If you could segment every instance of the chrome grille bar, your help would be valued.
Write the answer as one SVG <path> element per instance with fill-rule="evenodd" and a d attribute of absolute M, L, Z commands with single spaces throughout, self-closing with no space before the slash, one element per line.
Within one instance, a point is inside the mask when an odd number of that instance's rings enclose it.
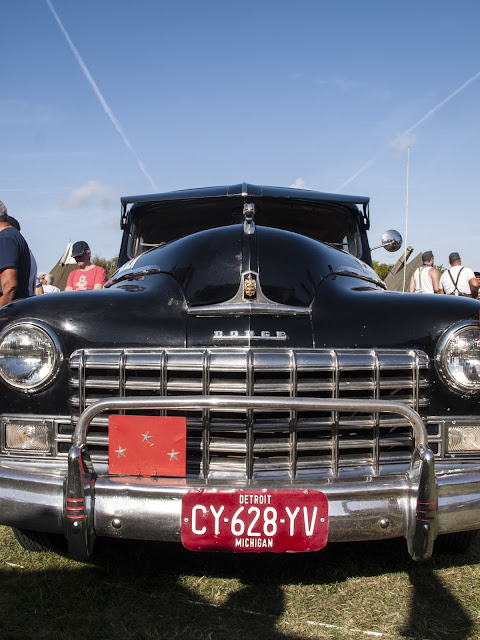
<path fill-rule="evenodd" d="M 243 410 L 218 408 L 209 404 L 182 410 L 161 405 L 138 412 L 153 415 L 187 415 L 187 465 L 189 474 L 211 477 L 256 477 L 260 474 L 273 473 L 286 477 L 338 475 L 347 468 L 362 467 L 377 475 L 383 465 L 409 462 L 413 445 L 410 423 L 401 413 L 382 412 L 365 405 L 364 401 L 397 401 L 417 411 L 428 405 L 429 361 L 425 353 L 416 350 L 386 349 L 324 349 L 228 348 L 204 349 L 88 349 L 75 352 L 70 359 L 72 396 L 71 405 L 74 424 L 83 410 L 96 402 L 116 397 L 138 399 L 145 397 L 218 397 L 271 398 L 273 409 L 245 403 Z M 108 441 L 108 413 L 100 413 L 93 419 L 89 441 L 97 443 L 96 456 L 106 460 Z M 285 409 L 284 398 L 302 400 L 307 398 L 319 401 L 315 410 L 294 402 Z M 324 404 L 324 400 L 349 400 L 348 408 L 338 403 Z"/>

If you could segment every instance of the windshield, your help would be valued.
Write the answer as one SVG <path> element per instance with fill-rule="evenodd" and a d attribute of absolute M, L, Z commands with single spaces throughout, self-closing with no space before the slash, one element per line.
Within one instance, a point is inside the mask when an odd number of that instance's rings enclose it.
<path fill-rule="evenodd" d="M 133 258 L 152 248 L 158 247 L 180 238 L 206 229 L 242 223 L 243 217 L 243 201 L 228 199 L 217 201 L 197 201 L 164 204 L 156 202 L 137 205 L 132 208 L 127 251 L 129 258 Z M 314 206 L 289 199 L 262 199 L 254 202 L 256 209 L 254 221 L 256 225 L 277 228 L 297 233 L 312 238 L 361 258 L 362 250 L 361 236 L 358 225 L 359 215 L 358 209 L 354 206 L 335 203 L 322 203 Z"/>

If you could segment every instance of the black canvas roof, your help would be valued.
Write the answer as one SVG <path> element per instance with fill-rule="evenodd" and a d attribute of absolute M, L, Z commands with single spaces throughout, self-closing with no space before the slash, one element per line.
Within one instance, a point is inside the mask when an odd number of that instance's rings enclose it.
<path fill-rule="evenodd" d="M 244 197 L 255 196 L 260 197 L 264 196 L 271 197 L 300 199 L 305 201 L 318 202 L 324 201 L 341 203 L 365 205 L 369 203 L 370 197 L 345 195 L 334 193 L 326 193 L 309 190 L 283 187 L 262 186 L 244 183 L 234 185 L 210 187 L 173 191 L 163 193 L 121 197 L 122 205 L 137 203 L 176 200 L 182 200 L 231 196 Z"/>

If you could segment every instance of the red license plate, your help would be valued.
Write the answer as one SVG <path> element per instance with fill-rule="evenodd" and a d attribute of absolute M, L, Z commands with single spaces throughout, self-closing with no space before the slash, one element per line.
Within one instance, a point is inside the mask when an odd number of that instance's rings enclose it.
<path fill-rule="evenodd" d="M 328 533 L 328 504 L 326 496 L 319 490 L 283 489 L 278 490 L 218 489 L 193 489 L 184 494 L 182 502 L 181 540 L 187 549 L 198 551 L 259 552 L 299 552 L 319 550 L 326 545 Z"/>

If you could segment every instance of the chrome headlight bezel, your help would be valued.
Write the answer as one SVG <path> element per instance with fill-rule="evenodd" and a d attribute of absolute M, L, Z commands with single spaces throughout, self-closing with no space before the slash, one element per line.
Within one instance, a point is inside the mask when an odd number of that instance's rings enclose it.
<path fill-rule="evenodd" d="M 456 323 L 450 326 L 444 333 L 438 341 L 435 353 L 435 363 L 437 371 L 442 381 L 453 391 L 462 395 L 466 395 L 470 396 L 480 393 L 480 327 L 478 321 L 468 320 L 464 320 Z M 467 383 L 463 374 L 463 380 L 454 374 L 454 368 L 449 361 L 449 354 L 452 343 L 473 330 L 478 335 L 476 339 L 477 345 L 472 340 L 472 346 L 470 350 L 474 349 L 477 355 L 474 359 L 478 362 L 478 379 Z"/>
<path fill-rule="evenodd" d="M 58 376 L 64 361 L 64 355 L 60 340 L 51 327 L 44 322 L 39 320 L 26 318 L 12 323 L 6 326 L 0 333 L 0 349 L 6 337 L 15 332 L 27 330 L 36 333 L 39 338 L 44 341 L 51 351 L 51 359 L 45 373 L 41 378 L 29 383 L 15 382 L 12 378 L 5 374 L 0 367 L 0 380 L 7 386 L 19 392 L 27 394 L 35 393 L 44 389 L 52 383 Z"/>

